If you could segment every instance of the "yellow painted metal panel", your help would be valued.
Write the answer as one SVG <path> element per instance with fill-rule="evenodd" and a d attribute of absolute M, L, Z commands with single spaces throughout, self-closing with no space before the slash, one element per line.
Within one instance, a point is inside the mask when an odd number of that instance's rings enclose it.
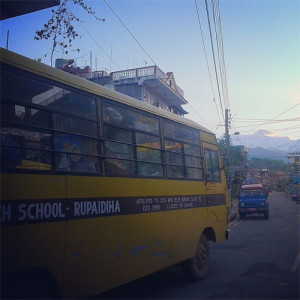
<path fill-rule="evenodd" d="M 46 199 L 65 198 L 65 176 L 59 175 L 51 175 L 23 174 L 1 174 L 1 199 L 9 200 L 24 199 Z"/>
<path fill-rule="evenodd" d="M 8 212 L 12 214 L 12 206 L 15 203 L 22 203 L 22 207 L 16 205 L 19 220 L 20 219 L 28 220 L 29 224 L 2 226 L 1 231 L 1 255 L 2 259 L 1 274 L 4 277 L 15 272 L 32 268 L 41 268 L 51 273 L 56 279 L 60 286 L 62 286 L 63 280 L 63 269 L 65 238 L 65 221 L 55 222 L 47 222 L 46 217 L 43 223 L 38 223 L 30 224 L 30 221 L 35 222 L 44 214 L 42 205 L 38 208 L 33 203 L 38 199 L 42 199 L 48 201 L 50 209 L 56 198 L 64 201 L 65 195 L 65 185 L 64 176 L 56 176 L 25 174 L 1 174 L 1 204 L 6 203 L 6 211 L 2 205 L 1 214 L 1 222 L 5 223 L 5 219 L 9 220 L 11 217 Z M 34 216 L 37 210 L 39 210 L 40 217 Z"/>
<path fill-rule="evenodd" d="M 67 224 L 67 241 L 66 254 L 65 293 L 74 297 L 72 286 L 77 285 L 80 289 L 79 294 L 84 295 L 89 293 L 95 294 L 125 283 L 180 262 L 193 256 L 199 238 L 205 224 L 206 215 L 205 208 L 201 209 L 143 214 L 73 221 Z"/>
<path fill-rule="evenodd" d="M 205 186 L 204 182 L 198 181 L 167 180 L 155 179 L 121 178 L 97 177 L 75 176 L 67 176 L 67 198 L 76 197 L 74 198 L 95 197 L 111 197 L 122 196 L 122 197 L 131 196 L 178 195 L 190 195 L 205 194 Z"/>
<path fill-rule="evenodd" d="M 16 272 L 33 268 L 38 268 L 46 270 L 56 278 L 58 284 L 62 287 L 63 279 L 64 252 L 65 234 L 65 222 L 54 222 L 52 223 L 38 224 L 3 227 L 1 230 L 1 254 L 2 258 L 1 273 L 3 277 Z"/>

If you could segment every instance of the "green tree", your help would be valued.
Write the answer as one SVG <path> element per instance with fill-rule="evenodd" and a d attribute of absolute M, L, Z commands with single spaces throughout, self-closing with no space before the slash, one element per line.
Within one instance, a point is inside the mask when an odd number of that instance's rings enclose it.
<path fill-rule="evenodd" d="M 265 158 L 253 158 L 247 162 L 249 163 L 249 168 L 254 169 L 268 169 L 273 173 L 280 171 L 287 173 L 288 169 L 288 166 L 284 161 L 280 160 Z"/>
<path fill-rule="evenodd" d="M 231 146 L 231 145 L 228 146 L 225 140 L 218 140 L 218 146 L 221 154 L 225 163 L 224 169 L 227 181 L 228 186 L 230 186 L 231 190 L 231 194 L 232 198 L 237 198 L 239 193 L 240 187 L 245 178 L 247 170 L 247 158 L 245 154 L 240 147 Z M 236 167 L 241 167 L 237 169 Z"/>

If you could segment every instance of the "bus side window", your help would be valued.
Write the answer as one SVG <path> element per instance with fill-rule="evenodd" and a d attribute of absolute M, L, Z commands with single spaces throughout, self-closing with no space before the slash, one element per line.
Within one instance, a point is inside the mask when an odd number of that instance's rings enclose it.
<path fill-rule="evenodd" d="M 205 153 L 206 171 L 206 177 L 208 181 L 218 182 L 221 180 L 219 163 L 218 154 L 218 152 L 213 150 L 207 149 L 205 149 Z"/>
<path fill-rule="evenodd" d="M 212 165 L 210 154 L 210 151 L 209 150 L 205 150 L 205 156 L 206 174 L 206 178 L 208 181 L 212 181 L 213 180 Z"/>
<path fill-rule="evenodd" d="M 56 159 L 57 167 L 56 165 L 58 171 L 85 172 L 86 173 L 100 173 L 100 160 L 98 156 L 99 152 L 98 142 L 96 140 L 67 134 L 63 134 L 59 135 L 56 135 L 55 140 L 56 149 L 57 153 Z"/>
<path fill-rule="evenodd" d="M 138 112 L 134 110 L 128 109 L 122 106 L 118 106 L 106 103 L 103 103 L 103 116 L 104 122 L 130 129 L 134 130 L 138 130 L 155 134 L 159 134 L 159 123 L 157 118 Z"/>
<path fill-rule="evenodd" d="M 2 147 L 1 162 L 4 168 L 28 169 L 37 170 L 46 170 L 48 171 L 52 169 L 52 158 L 50 150 L 51 148 L 51 139 L 52 135 L 50 132 L 16 128 L 6 126 L 1 128 L 1 143 Z"/>
<path fill-rule="evenodd" d="M 213 170 L 213 175 L 214 181 L 219 181 L 221 180 L 220 171 L 219 162 L 218 153 L 215 151 L 211 151 L 212 164 Z"/>
<path fill-rule="evenodd" d="M 135 166 L 134 158 L 134 154 L 133 147 L 130 143 L 132 143 L 132 132 L 128 130 L 117 128 L 110 126 L 105 125 L 104 127 L 105 147 L 105 157 L 106 155 L 105 164 L 105 169 L 106 175 L 131 175 L 135 174 L 136 167 Z"/>

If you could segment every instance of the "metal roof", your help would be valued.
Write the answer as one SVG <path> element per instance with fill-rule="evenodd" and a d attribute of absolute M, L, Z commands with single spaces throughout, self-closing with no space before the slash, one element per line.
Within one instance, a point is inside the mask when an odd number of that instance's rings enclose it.
<path fill-rule="evenodd" d="M 258 188 L 262 188 L 264 187 L 260 184 L 251 184 L 247 185 L 242 185 L 242 187 L 240 188 L 245 189 L 249 189 Z"/>
<path fill-rule="evenodd" d="M 2 20 L 18 16 L 37 11 L 55 6 L 56 6 L 60 4 L 60 0 L 1 0 L 1 20 Z"/>

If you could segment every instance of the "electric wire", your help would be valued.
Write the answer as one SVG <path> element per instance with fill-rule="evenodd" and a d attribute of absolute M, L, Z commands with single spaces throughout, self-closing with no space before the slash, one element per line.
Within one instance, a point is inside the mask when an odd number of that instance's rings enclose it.
<path fill-rule="evenodd" d="M 258 119 L 242 118 L 234 118 L 236 122 L 248 122 L 246 123 L 253 122 L 260 122 L 275 121 L 279 122 L 294 121 L 300 121 L 300 117 L 294 117 L 296 118 L 284 119 Z"/>
<path fill-rule="evenodd" d="M 212 34 L 211 25 L 209 14 L 208 5 L 207 0 L 205 0 L 206 11 L 207 15 L 208 24 L 209 28 L 210 38 L 212 50 L 214 64 L 216 79 L 218 90 L 218 92 L 222 114 L 224 122 L 225 122 L 225 119 L 224 114 L 222 101 L 220 92 L 220 88 L 219 83 L 218 74 L 216 66 L 215 52 L 214 50 Z"/>
<path fill-rule="evenodd" d="M 296 104 L 286 110 L 270 119 L 270 121 L 271 121 L 280 116 L 291 110 L 296 107 L 300 105 L 300 102 Z M 259 127 L 259 126 L 264 125 L 266 124 L 257 124 L 256 127 L 245 132 L 244 134 L 249 132 L 252 131 L 253 131 Z"/>
<path fill-rule="evenodd" d="M 251 125 L 239 125 L 239 128 L 247 128 L 255 126 L 257 128 L 259 126 L 274 124 L 279 123 L 277 122 L 265 122 L 263 123 Z M 252 130 L 251 128 L 250 130 Z"/>
<path fill-rule="evenodd" d="M 81 26 L 84 30 L 89 36 L 103 52 L 114 64 L 120 71 L 121 69 L 120 67 L 112 58 L 99 43 L 89 32 L 83 25 L 82 22 L 79 22 Z M 66 6 L 70 12 L 74 15 L 74 14 L 67 5 Z"/>
<path fill-rule="evenodd" d="M 230 104 L 228 92 L 227 77 L 226 67 L 224 50 L 223 39 L 223 35 L 221 19 L 220 12 L 219 4 L 219 0 L 217 0 L 217 14 L 219 26 L 220 41 L 221 49 L 222 60 L 224 76 L 225 86 L 225 91 L 227 103 L 227 108 L 230 109 Z"/>
<path fill-rule="evenodd" d="M 213 16 L 215 32 L 216 41 L 217 51 L 218 55 L 217 56 L 218 60 L 219 72 L 221 79 L 221 84 L 223 96 L 225 106 L 226 108 L 225 97 L 225 91 L 223 75 L 221 64 L 220 52 L 219 37 L 217 27 L 216 16 L 215 11 L 214 4 L 213 0 L 211 0 Z"/>
<path fill-rule="evenodd" d="M 215 4 L 219 1 L 211 0 L 211 4 L 212 8 L 214 25 L 215 30 L 216 42 L 218 56 L 219 70 L 220 76 L 221 78 L 221 82 L 223 97 L 225 108 L 229 109 L 228 92 L 228 91 L 225 74 L 225 65 L 223 52 L 224 52 L 221 32 L 222 32 L 220 20 L 220 14 L 218 10 L 218 6 Z"/>
<path fill-rule="evenodd" d="M 214 100 L 213 101 L 215 104 L 219 121 L 221 124 L 221 120 L 218 108 L 216 101 L 215 93 L 214 88 L 212 82 L 211 74 L 209 65 L 208 60 L 206 48 L 204 40 L 204 38 L 201 24 L 199 11 L 197 3 L 197 0 L 195 0 L 195 4 L 198 21 L 200 31 L 201 35 L 204 52 L 207 66 L 210 82 L 211 87 L 213 95 Z"/>
<path fill-rule="evenodd" d="M 193 106 L 188 103 L 186 104 L 191 107 L 191 108 L 196 114 L 208 127 L 213 133 L 214 131 L 211 127 L 209 123 L 206 122 L 203 118 Z"/>
<path fill-rule="evenodd" d="M 287 112 L 300 105 L 300 102 L 298 103 L 285 111 L 279 114 L 272 118 L 273 119 L 278 117 Z"/>
<path fill-rule="evenodd" d="M 147 52 L 140 43 L 131 32 L 120 18 L 112 8 L 107 2 L 106 0 L 103 0 L 104 2 L 116 17 L 127 31 L 133 38 L 140 47 L 142 50 L 148 57 L 152 62 L 155 65 L 157 65 L 150 55 Z"/>
<path fill-rule="evenodd" d="M 97 45 L 105 54 L 114 64 L 120 71 L 121 69 L 121 68 L 112 58 L 104 49 L 98 42 L 86 29 L 83 25 L 84 24 L 80 23 L 82 27 L 90 37 Z"/>

